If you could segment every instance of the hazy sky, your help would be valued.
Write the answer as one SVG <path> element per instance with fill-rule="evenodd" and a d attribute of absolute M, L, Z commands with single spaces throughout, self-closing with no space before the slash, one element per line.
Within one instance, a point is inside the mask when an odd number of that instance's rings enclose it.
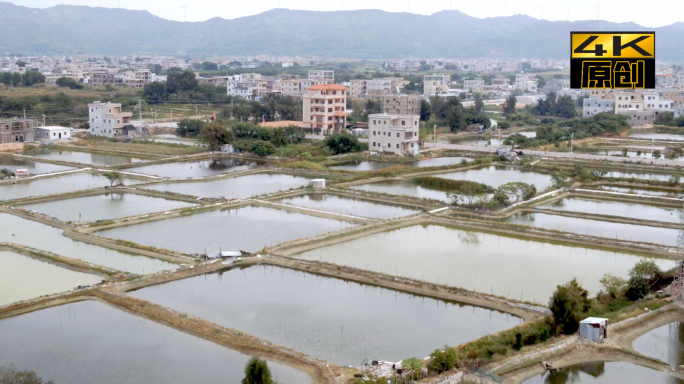
<path fill-rule="evenodd" d="M 596 18 L 598 0 L 101 0 L 9 0 L 14 4 L 32 7 L 49 7 L 63 3 L 67 4 L 108 7 L 118 7 L 148 11 L 162 18 L 183 21 L 184 15 L 183 4 L 187 1 L 187 21 L 201 21 L 216 17 L 230 19 L 257 14 L 278 7 L 291 9 L 323 11 L 366 9 L 380 9 L 391 12 L 409 12 L 428 15 L 446 9 L 455 9 L 479 18 L 499 16 L 504 15 L 506 5 L 507 14 L 526 14 L 536 18 L 552 20 L 583 20 Z M 648 27 L 660 27 L 684 20 L 684 0 L 600 0 L 599 17 L 604 20 L 622 22 L 632 21 Z"/>

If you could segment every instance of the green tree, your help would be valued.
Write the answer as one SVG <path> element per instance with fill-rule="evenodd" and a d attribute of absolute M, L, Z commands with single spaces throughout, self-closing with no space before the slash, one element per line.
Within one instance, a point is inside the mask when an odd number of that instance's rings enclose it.
<path fill-rule="evenodd" d="M 167 99 L 168 95 L 167 89 L 165 84 L 161 82 L 150 82 L 152 83 L 145 84 L 143 94 L 148 103 L 158 103 L 163 102 Z"/>
<path fill-rule="evenodd" d="M 273 384 L 273 381 L 271 377 L 271 373 L 268 367 L 267 362 L 258 358 L 252 357 L 247 363 L 245 367 L 245 378 L 240 382 L 243 384 Z"/>
<path fill-rule="evenodd" d="M 649 280 L 663 273 L 655 262 L 651 260 L 642 259 L 636 263 L 632 269 L 628 273 L 630 277 L 636 277 L 643 278 Z"/>
<path fill-rule="evenodd" d="M 649 282 L 647 279 L 639 276 L 632 276 L 629 280 L 627 285 L 627 289 L 625 295 L 629 300 L 634 301 L 639 300 L 643 298 L 648 294 L 650 289 Z"/>
<path fill-rule="evenodd" d="M 275 154 L 276 150 L 273 144 L 267 141 L 256 140 L 252 145 L 251 152 L 257 155 L 262 157 Z"/>
<path fill-rule="evenodd" d="M 110 187 L 113 187 L 115 183 L 118 185 L 123 185 L 124 181 L 124 179 L 121 173 L 117 172 L 105 172 L 102 174 L 110 183 Z"/>
<path fill-rule="evenodd" d="M 438 374 L 449 370 L 455 367 L 458 363 L 458 358 L 455 350 L 447 345 L 445 345 L 443 350 L 437 349 L 430 355 L 432 358 L 428 364 L 428 369 Z"/>
<path fill-rule="evenodd" d="M 605 274 L 600 281 L 601 284 L 611 296 L 615 298 L 620 297 L 624 293 L 627 286 L 627 280 L 623 278 L 611 275 L 612 274 Z"/>
<path fill-rule="evenodd" d="M 587 314 L 591 306 L 591 301 L 588 296 L 588 291 L 582 288 L 575 278 L 563 286 L 559 285 L 550 300 L 549 307 L 553 315 L 555 331 L 564 334 L 571 334 L 576 332 L 579 327 L 579 323 Z"/>
<path fill-rule="evenodd" d="M 668 185 L 675 187 L 680 185 L 681 179 L 682 178 L 678 175 L 674 175 L 672 176 L 671 176 L 668 182 Z"/>
<path fill-rule="evenodd" d="M 46 79 L 44 75 L 39 72 L 33 71 L 26 71 L 22 76 L 22 82 L 24 86 L 29 87 L 35 84 L 41 83 L 45 83 Z"/>
<path fill-rule="evenodd" d="M 158 75 L 163 71 L 163 67 L 159 64 L 149 64 L 147 67 L 150 71 L 151 72 L 157 75 Z"/>
<path fill-rule="evenodd" d="M 568 177 L 565 173 L 561 172 L 554 172 L 550 174 L 552 175 L 551 176 L 554 188 L 560 188 L 564 186 L 566 181 L 567 181 Z"/>
<path fill-rule="evenodd" d="M 500 191 L 515 198 L 518 203 L 521 199 L 525 201 L 530 199 L 536 195 L 537 191 L 535 186 L 531 184 L 520 182 L 511 182 L 501 185 L 499 188 Z"/>
<path fill-rule="evenodd" d="M 84 87 L 81 83 L 70 77 L 61 77 L 57 79 L 55 84 L 59 87 L 67 87 L 71 89 L 81 89 Z"/>
<path fill-rule="evenodd" d="M 221 146 L 232 142 L 234 138 L 233 132 L 222 125 L 218 122 L 212 122 L 204 125 L 201 129 L 199 136 L 205 144 L 207 144 L 211 151 L 216 151 L 220 150 Z"/>
<path fill-rule="evenodd" d="M 199 86 L 198 82 L 193 71 L 189 70 L 186 70 L 180 73 L 176 72 L 167 74 L 167 78 L 166 89 L 168 93 L 172 93 L 185 92 L 190 91 L 197 90 Z"/>
<path fill-rule="evenodd" d="M 357 137 L 348 133 L 336 133 L 331 135 L 326 138 L 325 143 L 333 152 L 335 154 L 341 154 L 361 151 L 361 146 L 359 142 Z"/>
<path fill-rule="evenodd" d="M 177 134 L 182 137 L 195 137 L 199 135 L 204 124 L 201 120 L 195 119 L 187 119 L 187 118 L 179 121 L 178 123 Z"/>
<path fill-rule="evenodd" d="M 411 376 L 412 379 L 420 378 L 420 371 L 425 367 L 424 360 L 413 357 L 412 358 L 404 359 L 401 363 L 402 369 L 408 370 L 412 371 Z"/>
<path fill-rule="evenodd" d="M 652 153 L 652 157 L 656 159 L 656 160 L 660 158 L 662 154 L 660 150 L 654 150 Z"/>
<path fill-rule="evenodd" d="M 482 99 L 482 96 L 478 93 L 477 92 L 474 96 L 474 100 L 473 113 L 477 116 L 481 115 L 484 111 L 484 103 Z"/>
<path fill-rule="evenodd" d="M 504 115 L 507 115 L 514 114 L 516 110 L 517 97 L 516 99 L 515 95 L 511 95 L 506 98 L 503 109 Z"/>
<path fill-rule="evenodd" d="M 207 71 L 213 71 L 218 70 L 218 65 L 215 63 L 207 61 L 206 61 L 201 64 L 201 69 Z"/>
<path fill-rule="evenodd" d="M 13 366 L 6 367 L 5 365 L 0 368 L 0 384 L 54 384 L 54 382 L 52 381 L 45 382 L 37 376 L 35 372 L 26 370 L 24 371 L 16 371 Z"/>

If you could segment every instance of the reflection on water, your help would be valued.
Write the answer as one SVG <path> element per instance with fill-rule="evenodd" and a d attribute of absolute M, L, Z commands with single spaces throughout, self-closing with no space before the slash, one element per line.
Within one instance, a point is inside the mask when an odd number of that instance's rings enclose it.
<path fill-rule="evenodd" d="M 532 241 L 478 232 L 468 231 L 435 225 L 416 225 L 364 237 L 304 252 L 297 256 L 309 260 L 318 260 L 429 281 L 502 296 L 546 304 L 556 286 L 576 278 L 593 295 L 601 289 L 599 281 L 606 270 L 617 276 L 625 277 L 634 264 L 643 258 L 633 254 L 604 251 Z M 674 261 L 652 258 L 662 269 L 674 268 Z"/>
<path fill-rule="evenodd" d="M 171 192 L 201 197 L 224 197 L 228 199 L 241 199 L 264 194 L 269 194 L 285 190 L 300 188 L 309 184 L 310 179 L 305 177 L 277 174 L 257 174 L 218 180 L 180 183 L 164 183 L 151 185 L 144 188 L 155 190 Z"/>
<path fill-rule="evenodd" d="M 143 162 L 143 159 L 135 158 L 128 156 L 103 154 L 97 153 L 82 152 L 52 149 L 47 147 L 42 147 L 38 149 L 24 151 L 23 154 L 29 156 L 48 159 L 86 164 L 101 165 L 113 165 L 133 163 Z"/>
<path fill-rule="evenodd" d="M 609 384 L 618 383 L 623 384 L 640 384 L 644 383 L 653 384 L 683 384 L 684 380 L 679 379 L 666 373 L 637 365 L 619 362 L 587 362 L 566 367 L 537 376 L 524 382 L 524 384 L 583 384 L 587 383 L 602 384 L 602 383 Z"/>
<path fill-rule="evenodd" d="M 75 168 L 47 163 L 43 163 L 25 160 L 2 156 L 0 156 L 0 169 L 7 168 L 15 172 L 18 169 L 25 169 L 29 170 L 30 174 L 33 175 L 60 172 L 74 169 Z"/>
<path fill-rule="evenodd" d="M 612 178 L 619 178 L 632 179 L 630 178 L 638 179 L 657 180 L 666 181 L 670 179 L 672 175 L 670 174 L 649 174 L 641 173 L 627 172 L 611 171 L 606 174 L 605 177 Z"/>
<path fill-rule="evenodd" d="M 11 303 L 70 290 L 80 285 L 88 285 L 100 282 L 102 278 L 95 275 L 74 271 L 45 262 L 11 252 L 0 250 L 0 307 Z"/>
<path fill-rule="evenodd" d="M 309 208 L 364 217 L 377 218 L 395 218 L 414 214 L 419 212 L 419 210 L 404 207 L 372 202 L 345 196 L 322 194 L 309 194 L 281 200 L 280 203 Z"/>
<path fill-rule="evenodd" d="M 151 273 L 176 268 L 175 264 L 152 258 L 141 256 L 137 256 L 73 240 L 62 235 L 62 230 L 32 221 L 23 219 L 9 214 L 0 213 L 0 242 L 11 242 L 54 253 L 59 255 L 82 260 L 98 265 L 122 271 L 140 274 Z"/>
<path fill-rule="evenodd" d="M 362 171 L 366 171 L 377 170 L 397 166 L 422 167 L 433 167 L 458 164 L 462 163 L 464 161 L 469 162 L 473 159 L 464 157 L 441 157 L 432 159 L 410 162 L 383 162 L 365 161 L 329 167 L 331 169 L 339 170 Z"/>
<path fill-rule="evenodd" d="M 284 242 L 342 229 L 351 225 L 345 222 L 276 209 L 249 206 L 242 208 L 213 211 L 181 217 L 110 229 L 96 232 L 98 235 L 135 242 L 140 244 L 187 253 L 200 253 L 206 250 L 212 252 L 221 249 L 225 251 L 236 251 L 241 250 L 252 252 Z"/>
<path fill-rule="evenodd" d="M 504 184 L 512 182 L 522 182 L 534 185 L 539 193 L 552 185 L 552 181 L 550 175 L 536 172 L 522 170 L 510 167 L 492 166 L 468 170 L 449 173 L 433 175 L 435 177 L 456 180 L 467 180 L 482 183 L 497 188 Z"/>
<path fill-rule="evenodd" d="M 407 180 L 386 180 L 378 182 L 353 186 L 349 187 L 352 189 L 362 190 L 372 192 L 383 193 L 397 195 L 401 195 L 419 198 L 438 200 L 448 202 L 447 193 L 442 191 L 429 189 L 415 184 Z"/>
<path fill-rule="evenodd" d="M 507 223 L 538 227 L 547 229 L 608 238 L 642 242 L 646 242 L 671 246 L 677 246 L 677 240 L 678 230 L 674 229 L 611 222 L 554 215 L 542 213 L 517 213 L 506 220 Z"/>
<path fill-rule="evenodd" d="M 564 198 L 553 202 L 543 207 L 564 211 L 568 211 L 613 216 L 618 216 L 630 218 L 675 223 L 679 223 L 679 210 L 672 208 L 666 208 L 644 204 L 630 203 L 614 201 L 602 201 L 571 197 L 573 198 Z"/>
<path fill-rule="evenodd" d="M 244 376 L 244 366 L 250 357 L 200 338 L 118 310 L 100 302 L 86 301 L 45 309 L 0 321 L 0 366 L 13 364 L 17 370 L 31 370 L 45 380 L 52 380 L 56 383 L 82 384 L 157 383 L 175 384 L 196 383 L 239 383 Z M 268 362 L 269 367 L 279 382 L 295 384 L 311 383 L 310 378 L 303 373 L 287 366 Z"/>
<path fill-rule="evenodd" d="M 634 340 L 633 345 L 634 350 L 645 355 L 664 361 L 674 367 L 684 364 L 684 328 L 680 322 L 674 322 L 658 328 Z"/>
<path fill-rule="evenodd" d="M 57 177 L 41 178 L 25 182 L 14 184 L 9 184 L 0 186 L 0 200 L 8 200 L 35 196 L 39 196 L 72 192 L 81 190 L 106 187 L 110 186 L 110 182 L 104 177 L 88 173 L 76 173 Z M 137 183 L 137 181 L 126 179 L 124 184 L 129 185 Z"/>
<path fill-rule="evenodd" d="M 181 162 L 161 164 L 130 168 L 129 171 L 139 173 L 163 177 L 174 178 L 206 177 L 216 175 L 223 173 L 239 171 L 248 169 L 267 163 L 260 161 L 237 159 L 212 159 L 208 160 L 191 162 Z"/>
<path fill-rule="evenodd" d="M 106 220 L 170 210 L 193 206 L 194 204 L 178 201 L 133 194 L 120 193 L 107 194 L 25 205 L 21 208 L 37 211 L 65 221 L 87 221 Z"/>
<path fill-rule="evenodd" d="M 407 356 L 427 356 L 438 346 L 446 344 L 455 345 L 518 325 L 522 319 L 494 311 L 473 306 L 433 299 L 272 266 L 254 266 L 244 269 L 235 269 L 220 273 L 199 276 L 143 289 L 129 294 L 150 301 L 242 331 L 338 364 L 357 365 L 365 359 L 399 361 Z"/>

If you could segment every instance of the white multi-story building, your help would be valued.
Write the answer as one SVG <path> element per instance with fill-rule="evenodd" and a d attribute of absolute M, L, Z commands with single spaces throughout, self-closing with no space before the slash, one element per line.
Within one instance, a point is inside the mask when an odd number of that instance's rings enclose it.
<path fill-rule="evenodd" d="M 467 93 L 471 91 L 473 87 L 484 86 L 486 81 L 482 80 L 464 80 L 464 89 Z"/>
<path fill-rule="evenodd" d="M 125 135 L 124 130 L 124 126 L 131 123 L 132 112 L 122 112 L 122 105 L 118 103 L 104 103 L 96 101 L 88 104 L 89 112 L 89 122 L 90 128 L 89 133 L 92 135 L 109 137 L 111 138 Z"/>
<path fill-rule="evenodd" d="M 350 94 L 352 97 L 363 98 L 370 96 L 378 96 L 392 93 L 392 79 L 388 78 L 379 78 L 377 79 L 356 79 L 350 81 Z"/>
<path fill-rule="evenodd" d="M 614 113 L 614 100 L 591 98 L 585 98 L 583 101 L 583 117 L 586 118 L 592 117 L 594 115 L 600 113 Z"/>
<path fill-rule="evenodd" d="M 332 81 L 334 83 L 335 78 L 334 77 L 334 71 L 330 70 L 310 70 L 308 73 L 308 79 L 311 80 L 322 80 L 320 79 Z"/>
<path fill-rule="evenodd" d="M 316 130 L 323 134 L 328 134 L 341 131 L 346 128 L 346 92 L 348 88 L 344 86 L 335 84 L 318 84 L 307 88 L 303 96 L 303 127 Z"/>
<path fill-rule="evenodd" d="M 442 75 L 425 75 L 423 83 L 423 96 L 435 96 L 443 92 L 447 92 L 449 88 L 450 84 L 450 76 Z"/>
<path fill-rule="evenodd" d="M 417 155 L 419 147 L 419 124 L 420 116 L 416 115 L 392 115 L 384 113 L 369 115 L 369 134 L 368 138 L 369 144 L 369 150 L 374 151 L 398 154 L 408 154 Z"/>
<path fill-rule="evenodd" d="M 516 78 L 515 89 L 518 89 L 532 93 L 538 92 L 538 83 L 535 75 L 531 74 L 519 73 L 521 74 L 516 74 Z"/>

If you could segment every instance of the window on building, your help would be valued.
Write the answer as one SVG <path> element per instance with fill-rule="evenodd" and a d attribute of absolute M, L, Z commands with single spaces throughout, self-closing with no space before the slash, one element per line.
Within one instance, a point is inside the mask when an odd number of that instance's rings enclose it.
<path fill-rule="evenodd" d="M 373 146 L 375 147 L 376 146 L 376 142 L 373 142 L 372 145 Z"/>
<path fill-rule="evenodd" d="M 400 137 L 400 133 L 395 134 L 398 136 L 396 137 Z"/>
<path fill-rule="evenodd" d="M 402 125 L 406 125 L 406 121 L 404 120 L 402 120 Z"/>
<path fill-rule="evenodd" d="M 399 144 L 396 144 L 396 148 L 399 149 Z"/>
<path fill-rule="evenodd" d="M 391 143 L 388 143 L 388 148 L 391 148 Z"/>

